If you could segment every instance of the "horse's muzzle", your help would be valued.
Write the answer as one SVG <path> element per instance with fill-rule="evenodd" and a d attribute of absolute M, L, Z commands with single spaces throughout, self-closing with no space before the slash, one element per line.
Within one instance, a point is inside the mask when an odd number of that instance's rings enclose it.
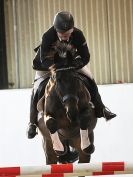
<path fill-rule="evenodd" d="M 72 122 L 78 122 L 78 109 L 76 105 L 72 106 L 66 106 L 66 112 L 67 116 L 71 123 Z"/>
<path fill-rule="evenodd" d="M 65 107 L 67 116 L 71 123 L 72 122 L 77 122 L 78 120 L 78 103 L 79 99 L 76 95 L 70 94 L 68 94 L 64 96 L 63 99 L 63 103 Z"/>
<path fill-rule="evenodd" d="M 77 104 L 79 100 L 78 96 L 72 94 L 68 94 L 64 96 L 63 96 L 62 100 L 64 104 L 67 100 L 72 99 L 76 100 Z"/>

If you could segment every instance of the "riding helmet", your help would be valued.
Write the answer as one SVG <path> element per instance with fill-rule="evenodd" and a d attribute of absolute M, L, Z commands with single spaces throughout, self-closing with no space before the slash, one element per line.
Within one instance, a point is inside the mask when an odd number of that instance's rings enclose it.
<path fill-rule="evenodd" d="M 60 12 L 59 12 L 55 15 L 53 23 L 53 25 L 57 32 L 65 32 L 73 28 L 74 26 L 74 20 L 72 15 L 70 15 L 72 14 L 66 11 L 62 11 Z"/>

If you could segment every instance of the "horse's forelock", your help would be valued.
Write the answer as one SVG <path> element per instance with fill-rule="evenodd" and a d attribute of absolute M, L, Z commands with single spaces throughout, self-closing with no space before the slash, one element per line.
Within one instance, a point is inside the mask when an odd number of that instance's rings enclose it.
<path fill-rule="evenodd" d="M 55 47 L 55 51 L 57 52 L 60 57 L 65 58 L 68 51 L 69 52 L 70 52 L 73 57 L 76 51 L 71 44 L 68 44 L 64 42 L 58 41 Z"/>

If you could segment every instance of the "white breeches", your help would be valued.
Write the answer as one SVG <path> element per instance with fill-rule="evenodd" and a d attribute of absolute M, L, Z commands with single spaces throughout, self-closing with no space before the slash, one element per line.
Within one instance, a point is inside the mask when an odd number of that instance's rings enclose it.
<path fill-rule="evenodd" d="M 40 84 L 44 79 L 45 78 L 45 74 L 46 74 L 50 73 L 47 71 L 36 71 L 35 76 L 35 80 L 33 90 L 34 88 L 34 94 L 35 94 Z"/>
<path fill-rule="evenodd" d="M 93 79 L 92 73 L 91 72 L 89 68 L 89 66 L 88 68 L 86 64 L 83 68 L 79 69 L 79 73 L 80 72 L 84 74 L 90 78 Z"/>

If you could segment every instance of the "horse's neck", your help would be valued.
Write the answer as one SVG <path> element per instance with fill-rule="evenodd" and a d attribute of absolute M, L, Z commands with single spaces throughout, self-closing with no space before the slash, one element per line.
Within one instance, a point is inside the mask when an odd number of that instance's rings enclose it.
<path fill-rule="evenodd" d="M 45 91 L 45 97 L 48 97 L 51 91 L 55 85 L 55 84 L 54 80 L 51 76 L 46 86 Z"/>

